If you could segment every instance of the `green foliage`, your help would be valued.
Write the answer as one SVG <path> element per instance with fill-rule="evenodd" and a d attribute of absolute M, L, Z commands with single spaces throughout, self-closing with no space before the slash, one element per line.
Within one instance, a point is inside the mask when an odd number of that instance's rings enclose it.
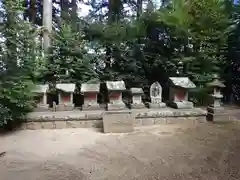
<path fill-rule="evenodd" d="M 34 73 L 35 63 L 35 56 L 36 58 L 35 50 L 36 46 L 35 41 L 36 32 L 34 28 L 28 23 L 22 20 L 19 13 L 23 10 L 21 2 L 19 0 L 19 4 L 14 1 L 4 1 L 3 5 L 3 9 L 1 11 L 1 16 L 4 21 L 1 27 L 1 32 L 2 36 L 5 40 L 1 42 L 0 47 L 1 51 L 0 82 L 0 127 L 5 127 L 13 122 L 13 121 L 22 119 L 25 114 L 30 111 L 33 105 L 31 90 L 33 86 Z"/>
<path fill-rule="evenodd" d="M 53 33 L 52 43 L 53 43 L 52 47 L 51 52 L 48 57 L 47 69 L 47 73 L 52 73 L 51 79 L 47 79 L 47 75 L 43 79 L 46 81 L 58 83 L 62 82 L 69 83 L 71 82 L 79 84 L 87 81 L 96 77 L 96 73 L 95 73 L 93 64 L 91 56 L 88 54 L 87 49 L 85 49 L 86 45 L 86 41 L 83 39 L 83 35 L 81 31 L 77 32 L 73 31 L 71 24 L 66 22 L 61 25 L 60 30 Z"/>

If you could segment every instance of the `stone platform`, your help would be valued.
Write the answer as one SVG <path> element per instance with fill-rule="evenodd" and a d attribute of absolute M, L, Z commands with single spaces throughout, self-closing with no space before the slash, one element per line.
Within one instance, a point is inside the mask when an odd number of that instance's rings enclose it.
<path fill-rule="evenodd" d="M 26 120 L 22 125 L 21 129 L 32 129 L 30 130 L 39 129 L 52 129 L 75 128 L 103 128 L 103 117 L 107 112 L 103 110 L 90 111 L 86 111 L 72 110 L 74 111 L 46 112 L 33 112 L 29 114 Z M 202 109 L 198 108 L 188 109 L 180 109 L 165 108 L 163 109 L 135 109 L 131 111 L 134 117 L 134 126 L 138 126 L 160 124 L 167 124 L 180 123 L 191 122 L 196 123 L 194 122 L 200 123 L 206 121 L 206 111 Z"/>

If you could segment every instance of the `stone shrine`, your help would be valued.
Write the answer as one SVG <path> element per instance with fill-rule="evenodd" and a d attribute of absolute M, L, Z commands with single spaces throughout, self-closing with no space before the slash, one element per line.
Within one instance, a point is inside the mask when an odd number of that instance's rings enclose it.
<path fill-rule="evenodd" d="M 159 81 L 158 83 L 157 81 L 153 83 L 150 88 L 150 95 L 151 101 L 152 102 L 148 103 L 149 108 L 165 108 L 166 106 L 167 105 L 163 102 L 162 101 L 162 88 L 160 84 L 159 85 Z"/>
<path fill-rule="evenodd" d="M 122 92 L 126 90 L 125 84 L 124 81 L 108 81 L 107 80 L 106 85 L 108 92 L 109 103 L 108 104 L 108 110 L 118 110 L 125 109 L 125 105 L 122 99 Z"/>
<path fill-rule="evenodd" d="M 92 84 L 88 84 L 86 83 L 81 85 L 81 93 L 83 93 L 84 97 L 84 103 L 82 107 L 83 110 L 95 110 L 100 109 L 99 105 L 97 101 L 97 96 L 99 92 L 100 88 L 100 83 Z"/>
<path fill-rule="evenodd" d="M 36 85 L 36 86 L 32 92 L 35 93 L 36 93 L 35 99 L 36 98 L 38 102 L 37 103 L 37 108 L 36 106 L 35 111 L 45 111 L 49 109 L 49 105 L 47 103 L 47 92 L 49 89 L 49 85 Z"/>
<path fill-rule="evenodd" d="M 218 75 L 214 75 L 213 79 L 214 80 L 206 85 L 211 89 L 212 93 L 211 95 L 210 93 L 210 103 L 207 109 L 208 114 L 207 115 L 207 120 L 209 121 L 213 121 L 215 118 L 220 116 L 224 114 L 224 109 L 221 105 L 221 101 L 223 97 L 223 95 L 221 93 L 221 89 L 226 87 L 219 79 Z"/>
<path fill-rule="evenodd" d="M 142 89 L 143 88 L 132 88 L 130 89 L 132 96 L 132 101 L 131 108 L 134 109 L 138 109 L 145 108 L 145 106 L 142 101 L 142 96 L 144 93 Z"/>
<path fill-rule="evenodd" d="M 75 84 L 68 83 L 64 83 L 62 84 L 58 84 L 57 83 L 56 88 L 58 91 L 58 96 L 59 102 L 56 108 L 57 111 L 67 111 L 72 110 L 74 109 L 73 98 L 73 94 L 75 90 Z"/>
<path fill-rule="evenodd" d="M 170 99 L 169 106 L 173 107 L 174 108 L 180 109 L 193 108 L 193 103 L 189 101 L 188 100 L 188 89 L 194 88 L 197 86 L 187 77 L 170 77 L 171 86 L 170 87 L 169 91 Z"/>

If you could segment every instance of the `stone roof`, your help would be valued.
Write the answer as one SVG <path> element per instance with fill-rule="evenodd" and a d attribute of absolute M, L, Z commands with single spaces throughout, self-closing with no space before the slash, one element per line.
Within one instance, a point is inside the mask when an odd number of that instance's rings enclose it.
<path fill-rule="evenodd" d="M 34 89 L 33 88 L 32 92 L 37 93 L 46 93 L 48 91 L 49 87 L 49 85 L 36 85 Z"/>
<path fill-rule="evenodd" d="M 81 92 L 84 92 L 82 93 L 87 92 L 99 92 L 100 88 L 100 83 L 93 84 L 89 84 L 85 83 L 81 85 Z"/>
<path fill-rule="evenodd" d="M 188 89 L 189 88 L 194 88 L 197 86 L 187 77 L 171 77 L 169 78 L 173 85 L 176 86 Z"/>
<path fill-rule="evenodd" d="M 107 81 L 106 83 L 107 89 L 113 91 L 114 90 L 118 91 L 122 91 L 126 90 L 125 84 L 124 81 Z"/>
<path fill-rule="evenodd" d="M 226 87 L 222 82 L 217 79 L 216 79 L 211 82 L 207 84 L 207 86 L 212 87 L 218 87 L 222 88 Z"/>
<path fill-rule="evenodd" d="M 56 84 L 56 88 L 59 90 L 66 92 L 74 92 L 75 90 L 75 86 L 77 85 L 70 83 L 59 83 L 61 84 Z"/>
<path fill-rule="evenodd" d="M 143 88 L 131 88 L 130 90 L 132 94 L 143 94 L 144 93 L 142 89 Z"/>

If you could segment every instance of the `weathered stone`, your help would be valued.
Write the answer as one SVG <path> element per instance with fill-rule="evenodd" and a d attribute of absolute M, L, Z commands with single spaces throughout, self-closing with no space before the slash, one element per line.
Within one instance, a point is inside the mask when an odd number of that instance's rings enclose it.
<path fill-rule="evenodd" d="M 170 91 L 170 100 L 168 104 L 170 106 L 174 108 L 181 109 L 189 109 L 193 108 L 193 103 L 189 101 L 188 100 L 188 89 L 194 88 L 196 87 L 194 83 L 187 77 L 170 77 L 171 84 Z"/>
<path fill-rule="evenodd" d="M 187 120 L 187 118 L 183 117 L 171 117 L 173 118 L 170 117 L 168 118 L 166 118 L 166 124 L 181 124 L 186 122 Z"/>
<path fill-rule="evenodd" d="M 152 102 L 148 103 L 148 107 L 151 108 L 156 109 L 161 108 L 165 108 L 166 106 L 166 104 L 162 102 L 162 88 L 160 84 L 157 81 L 153 83 L 150 88 L 150 95 L 151 101 Z"/>
<path fill-rule="evenodd" d="M 93 123 L 93 127 L 96 128 L 103 128 L 103 121 L 101 120 L 94 120 Z"/>
<path fill-rule="evenodd" d="M 134 109 L 140 109 L 145 108 L 145 106 L 142 102 L 142 96 L 144 93 L 142 89 L 143 88 L 133 88 L 129 89 L 131 90 L 132 97 L 132 101 L 131 108 Z"/>
<path fill-rule="evenodd" d="M 100 83 L 92 84 L 86 84 L 86 83 L 81 85 L 81 91 L 84 95 L 84 103 L 82 108 L 84 109 L 82 110 L 95 110 L 100 109 L 99 104 L 97 102 L 97 96 L 99 92 L 100 88 Z"/>
<path fill-rule="evenodd" d="M 134 118 L 133 114 L 129 111 L 124 111 L 120 112 L 114 111 L 116 112 L 106 112 L 104 116 L 103 115 L 103 120 L 104 132 L 107 133 L 120 133 L 133 132 L 134 122 Z"/>
<path fill-rule="evenodd" d="M 35 123 L 33 122 L 27 122 L 26 125 L 26 129 L 31 130 L 35 130 Z"/>
<path fill-rule="evenodd" d="M 56 130 L 57 129 L 62 129 L 67 128 L 66 121 L 55 121 Z"/>
<path fill-rule="evenodd" d="M 59 103 L 56 108 L 57 111 L 68 111 L 73 110 L 74 106 L 73 101 L 73 94 L 75 90 L 75 84 L 57 84 L 56 87 L 58 91 L 58 95 Z"/>
<path fill-rule="evenodd" d="M 156 125 L 161 124 L 166 124 L 166 119 L 164 118 L 155 118 L 155 121 L 154 122 Z"/>
<path fill-rule="evenodd" d="M 80 126 L 80 125 L 79 121 L 78 121 L 72 120 L 74 121 L 66 121 L 66 128 L 79 128 Z"/>
<path fill-rule="evenodd" d="M 49 109 L 49 105 L 47 103 L 47 94 L 46 94 L 49 89 L 49 85 L 36 85 L 32 92 L 36 94 L 35 97 L 35 99 L 36 97 L 38 101 L 37 106 L 34 110 L 34 111 L 41 112 L 48 111 Z"/>
<path fill-rule="evenodd" d="M 109 102 L 107 108 L 109 110 L 122 110 L 126 108 L 124 102 L 122 100 L 122 92 L 126 90 L 125 84 L 124 81 L 107 81 L 106 84 L 108 91 L 109 95 L 108 93 Z"/>
<path fill-rule="evenodd" d="M 135 126 L 141 126 L 142 124 L 142 119 L 138 118 L 136 118 L 135 121 Z"/>
<path fill-rule="evenodd" d="M 154 125 L 154 118 L 145 118 L 147 119 L 142 119 L 142 125 Z"/>
<path fill-rule="evenodd" d="M 54 126 L 53 121 L 51 122 L 43 122 L 42 125 L 43 129 L 54 129 Z"/>

